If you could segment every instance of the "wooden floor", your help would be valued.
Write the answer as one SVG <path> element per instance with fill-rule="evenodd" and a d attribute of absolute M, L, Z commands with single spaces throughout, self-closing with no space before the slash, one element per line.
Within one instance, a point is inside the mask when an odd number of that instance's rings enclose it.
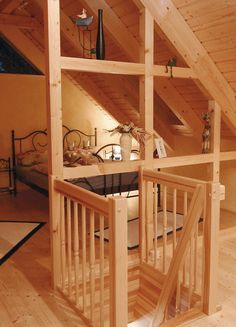
<path fill-rule="evenodd" d="M 46 224 L 13 255 L 0 267 L 0 327 L 9 327 L 13 326 L 24 327 L 84 326 L 84 324 L 60 297 L 54 294 L 51 289 L 50 282 L 50 259 L 49 236 L 49 224 Z M 236 215 L 223 210 L 221 217 L 220 263 L 219 280 L 219 302 L 222 306 L 222 310 L 216 314 L 188 324 L 193 327 L 217 326 L 222 327 L 236 326 Z M 45 196 L 28 189 L 23 189 L 16 198 L 6 194 L 0 195 L 0 220 L 19 220 L 44 221 L 48 222 L 48 200 Z"/>

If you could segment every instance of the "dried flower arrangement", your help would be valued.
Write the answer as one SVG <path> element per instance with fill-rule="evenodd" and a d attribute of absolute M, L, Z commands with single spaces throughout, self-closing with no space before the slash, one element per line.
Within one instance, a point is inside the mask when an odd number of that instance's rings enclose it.
<path fill-rule="evenodd" d="M 147 132 L 142 128 L 135 126 L 133 122 L 129 122 L 131 123 L 119 124 L 118 126 L 111 130 L 107 130 L 110 132 L 111 132 L 111 136 L 116 134 L 117 133 L 123 134 L 124 133 L 128 133 L 137 140 L 137 141 L 140 145 L 144 145 L 146 140 L 149 135 L 150 137 L 150 133 Z"/>

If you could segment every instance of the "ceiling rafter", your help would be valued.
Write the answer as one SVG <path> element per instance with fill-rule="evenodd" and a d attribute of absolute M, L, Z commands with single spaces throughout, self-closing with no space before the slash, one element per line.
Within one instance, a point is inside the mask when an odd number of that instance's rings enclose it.
<path fill-rule="evenodd" d="M 34 45 L 33 42 L 18 29 L 13 27 L 1 26 L 0 28 L 0 32 L 18 49 L 19 49 L 21 53 L 33 63 L 40 71 L 44 73 L 45 69 L 44 56 L 43 52 L 41 52 L 39 48 Z"/>
<path fill-rule="evenodd" d="M 4 13 L 5 14 L 0 13 L 0 25 L 4 25 L 13 26 L 18 28 L 27 29 L 41 29 L 41 26 L 35 18 L 27 17 L 29 16 L 17 15 L 8 14 Z"/>
<path fill-rule="evenodd" d="M 88 8 L 96 15 L 97 10 L 101 8 L 106 12 L 106 19 L 104 19 L 104 26 L 112 37 L 122 48 L 133 62 L 139 62 L 139 43 L 133 36 L 122 22 L 107 4 L 104 0 L 82 0 L 81 3 Z M 185 105 L 185 110 L 184 114 L 188 113 L 188 115 L 183 115 L 182 107 L 178 107 L 172 102 L 170 107 L 170 101 L 167 102 L 168 98 L 168 93 L 167 95 L 163 93 L 160 95 L 164 102 L 168 103 L 168 105 L 173 112 L 175 113 L 177 112 L 180 119 L 182 123 L 188 126 L 192 129 L 194 137 L 199 141 L 199 133 L 197 130 L 202 130 L 203 125 L 201 121 L 190 106 L 178 92 L 177 89 L 175 93 L 175 98 L 177 98 L 177 103 L 180 102 Z M 157 93 L 159 92 L 159 88 L 157 80 L 155 78 L 154 88 Z M 174 89 L 170 82 L 166 78 L 166 84 L 170 86 L 171 89 Z M 133 51 L 137 48 L 137 52 Z M 133 46 L 126 46 L 128 44 Z"/>
<path fill-rule="evenodd" d="M 217 101 L 221 108 L 225 122 L 236 136 L 236 105 L 235 94 L 231 87 L 212 60 L 205 49 L 195 35 L 182 16 L 174 5 L 171 0 L 165 0 L 164 5 L 162 0 L 139 0 L 143 5 L 150 10 L 156 22 L 171 42 L 175 45 L 176 49 L 185 59 L 190 68 L 192 68 L 198 77 L 199 80 L 204 87 L 209 93 L 213 99 Z"/>
<path fill-rule="evenodd" d="M 0 4 L 0 12 L 5 13 L 10 13 L 17 9 L 21 4 L 22 6 L 23 1 L 21 0 L 3 0 Z"/>

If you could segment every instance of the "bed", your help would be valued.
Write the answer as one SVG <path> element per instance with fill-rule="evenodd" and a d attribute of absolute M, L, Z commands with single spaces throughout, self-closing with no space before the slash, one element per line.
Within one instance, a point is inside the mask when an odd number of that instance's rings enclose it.
<path fill-rule="evenodd" d="M 12 150 L 13 174 L 13 186 L 14 194 L 17 195 L 17 180 L 18 180 L 36 190 L 47 195 L 48 191 L 48 174 L 47 163 L 48 159 L 47 150 L 47 129 L 43 130 L 36 130 L 31 132 L 24 136 L 20 137 L 16 136 L 14 130 L 12 130 L 11 138 Z M 63 149 L 65 153 L 69 147 L 80 148 L 82 144 L 84 148 L 89 148 L 97 145 L 97 129 L 95 128 L 93 134 L 89 134 L 77 129 L 71 129 L 64 125 L 63 126 Z M 69 165 L 68 161 L 65 161 L 65 165 Z M 77 158 L 78 161 L 81 158 Z"/>
<path fill-rule="evenodd" d="M 46 195 L 48 194 L 48 180 L 47 157 L 47 130 L 36 130 L 22 137 L 15 136 L 15 132 L 12 130 L 12 144 L 13 166 L 13 184 L 14 194 L 17 195 L 17 180 Z M 93 134 L 87 134 L 82 131 L 77 129 L 73 129 L 63 126 L 63 139 L 64 161 L 64 165 L 72 167 L 81 164 L 87 164 L 83 155 L 83 151 L 89 152 L 92 157 L 93 163 L 103 162 L 107 160 L 121 160 L 120 151 L 120 145 L 112 143 L 104 145 L 97 150 L 97 129 L 95 129 Z M 138 176 L 136 171 L 131 173 L 119 173 L 101 176 L 97 176 L 86 178 L 78 178 L 67 180 L 69 182 L 101 195 L 116 194 L 120 194 L 126 192 L 126 196 L 130 197 L 134 196 L 134 191 L 138 189 Z M 75 152 L 81 154 L 71 160 L 68 159 L 68 154 Z M 138 159 L 139 154 L 137 150 L 132 150 L 132 154 Z M 82 145 L 82 150 L 78 151 L 75 149 L 81 149 Z"/>

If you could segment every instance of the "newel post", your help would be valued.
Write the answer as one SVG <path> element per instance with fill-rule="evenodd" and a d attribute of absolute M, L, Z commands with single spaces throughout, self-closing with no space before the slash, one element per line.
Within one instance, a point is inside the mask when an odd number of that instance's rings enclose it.
<path fill-rule="evenodd" d="M 109 198 L 109 253 L 110 287 L 110 326 L 115 327 L 125 327 L 128 323 L 128 266 L 127 233 L 127 199 L 120 197 L 113 198 Z"/>

